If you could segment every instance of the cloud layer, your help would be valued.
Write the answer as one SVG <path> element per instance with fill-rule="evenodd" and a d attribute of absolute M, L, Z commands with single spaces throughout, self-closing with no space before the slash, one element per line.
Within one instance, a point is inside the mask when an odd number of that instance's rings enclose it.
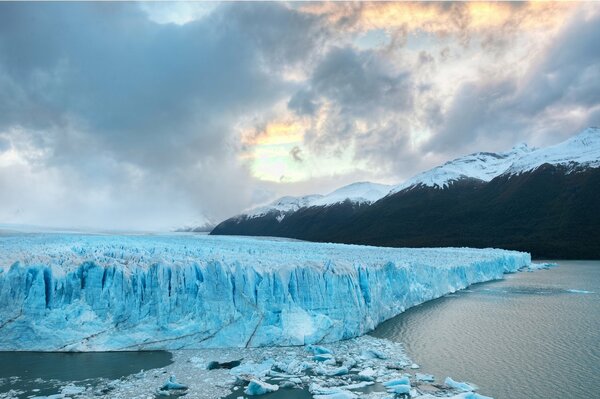
<path fill-rule="evenodd" d="M 600 7 L 594 4 L 539 4 L 337 3 L 333 4 L 229 3 L 201 9 L 183 4 L 157 8 L 147 4 L 117 3 L 0 3 L 0 222 L 111 228 L 162 229 L 221 219 L 278 195 L 325 192 L 349 181 L 368 179 L 394 183 L 448 158 L 475 150 L 502 150 L 523 140 L 539 146 L 556 142 L 589 125 L 600 124 L 600 52 L 596 43 L 600 33 Z"/>

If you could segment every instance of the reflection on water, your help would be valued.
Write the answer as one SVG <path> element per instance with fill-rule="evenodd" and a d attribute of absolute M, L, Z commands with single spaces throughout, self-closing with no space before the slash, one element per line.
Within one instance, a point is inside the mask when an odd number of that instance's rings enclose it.
<path fill-rule="evenodd" d="M 499 399 L 600 398 L 600 380 L 598 372 L 600 365 L 600 267 L 600 261 L 559 261 L 559 267 L 549 270 L 508 275 L 506 280 L 476 285 L 467 290 L 415 307 L 381 325 L 373 332 L 374 336 L 387 338 L 404 343 L 409 355 L 429 372 L 433 373 L 440 379 L 450 376 L 456 379 L 472 381 L 482 387 L 481 392 Z"/>
<path fill-rule="evenodd" d="M 55 394 L 60 387 L 71 381 L 85 381 L 84 386 L 88 384 L 93 386 L 95 381 L 102 379 L 116 379 L 145 370 L 166 366 L 171 363 L 171 353 L 162 351 L 152 352 L 102 352 L 80 353 L 13 352 L 0 352 L 0 393 L 7 392 L 12 389 L 26 391 L 21 397 L 27 397 L 32 394 L 41 395 Z"/>

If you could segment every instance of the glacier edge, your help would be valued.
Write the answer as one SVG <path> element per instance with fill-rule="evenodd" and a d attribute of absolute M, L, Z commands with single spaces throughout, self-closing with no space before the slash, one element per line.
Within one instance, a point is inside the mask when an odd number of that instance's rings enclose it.
<path fill-rule="evenodd" d="M 65 234 L 39 234 L 0 238 L 0 350 L 71 351 L 137 350 L 303 345 L 337 341 L 365 334 L 382 322 L 413 306 L 479 282 L 502 278 L 503 273 L 513 272 L 532 263 L 529 253 L 493 249 L 441 248 L 420 249 L 382 248 L 348 245 L 260 240 L 248 238 L 181 235 L 159 236 L 104 236 Z"/>

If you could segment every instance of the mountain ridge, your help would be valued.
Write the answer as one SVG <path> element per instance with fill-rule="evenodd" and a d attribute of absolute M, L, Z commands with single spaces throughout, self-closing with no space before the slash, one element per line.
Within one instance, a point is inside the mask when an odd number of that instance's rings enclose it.
<path fill-rule="evenodd" d="M 590 128 L 559 144 L 541 149 L 518 146 L 503 154 L 475 153 L 449 162 L 454 172 L 465 165 L 479 172 L 478 178 L 463 173 L 445 174 L 457 178 L 448 180 L 445 184 L 408 184 L 398 192 L 391 188 L 389 193 L 374 202 L 355 202 L 349 199 L 325 206 L 306 206 L 287 212 L 269 211 L 258 217 L 249 217 L 243 214 L 223 221 L 210 234 L 270 235 L 308 240 L 388 246 L 428 247 L 443 246 L 497 247 L 527 251 L 537 258 L 600 258 L 600 214 L 597 210 L 600 199 L 600 128 Z M 464 161 L 469 159 L 489 161 L 492 157 L 495 169 L 483 172 Z M 515 154 L 521 155 L 513 161 Z"/>

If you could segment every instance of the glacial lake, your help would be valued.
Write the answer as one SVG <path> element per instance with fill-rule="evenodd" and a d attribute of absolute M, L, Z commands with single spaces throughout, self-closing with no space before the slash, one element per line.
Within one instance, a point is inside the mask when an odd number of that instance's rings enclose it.
<path fill-rule="evenodd" d="M 447 376 L 459 381 L 471 381 L 480 386 L 480 393 L 500 399 L 600 398 L 600 261 L 558 261 L 559 267 L 530 273 L 524 272 L 505 276 L 505 280 L 474 285 L 468 289 L 413 308 L 379 326 L 371 335 L 404 343 L 407 353 L 428 373 L 432 373 L 441 381 Z"/>

